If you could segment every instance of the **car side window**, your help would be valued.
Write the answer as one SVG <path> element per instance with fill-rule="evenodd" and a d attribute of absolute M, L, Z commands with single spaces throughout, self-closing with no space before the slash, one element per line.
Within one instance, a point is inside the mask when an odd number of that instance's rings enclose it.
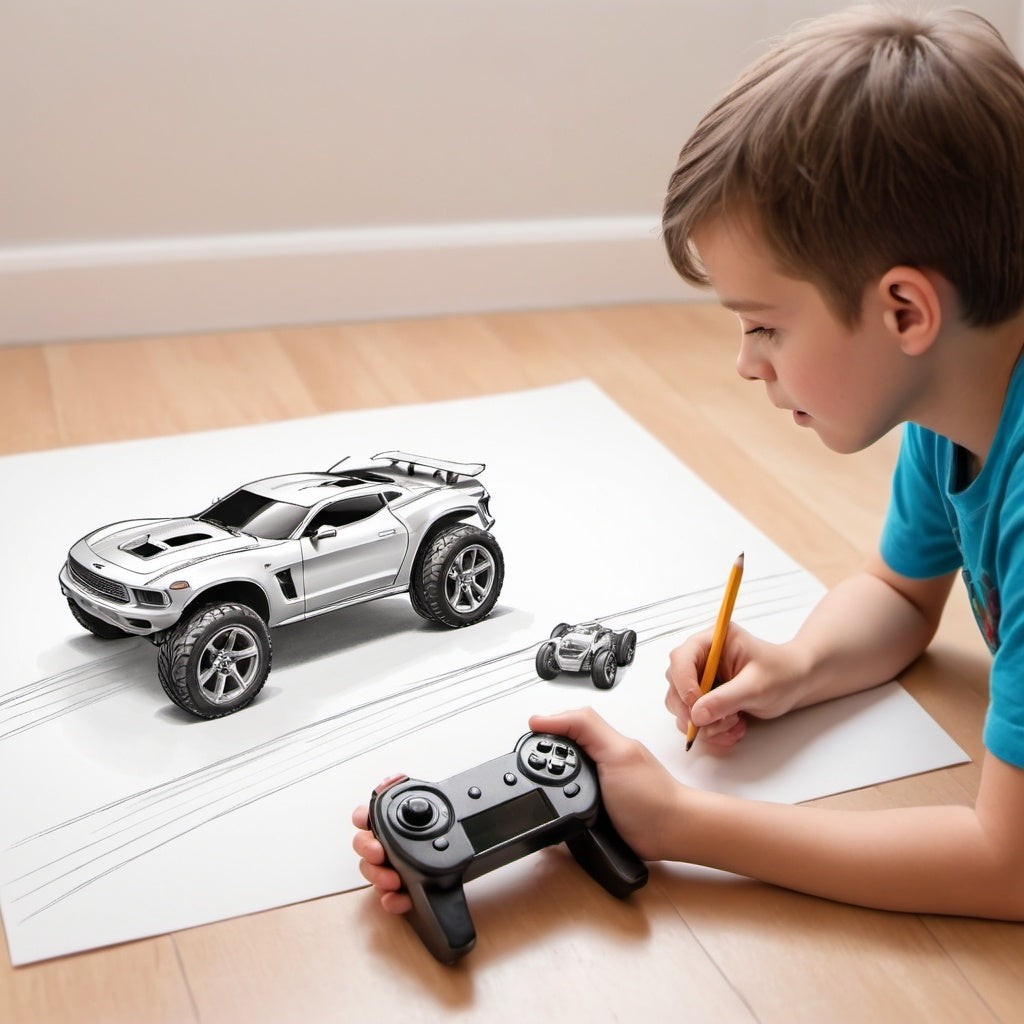
<path fill-rule="evenodd" d="M 379 493 L 348 498 L 331 504 L 322 509 L 314 516 L 305 531 L 309 536 L 322 526 L 343 527 L 370 517 L 380 510 L 385 504 L 383 496 Z"/>

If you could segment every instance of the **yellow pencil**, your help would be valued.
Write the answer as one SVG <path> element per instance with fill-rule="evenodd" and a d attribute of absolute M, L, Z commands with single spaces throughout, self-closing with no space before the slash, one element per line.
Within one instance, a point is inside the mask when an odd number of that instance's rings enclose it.
<path fill-rule="evenodd" d="M 714 684 L 718 667 L 728 630 L 744 567 L 744 556 L 742 552 L 736 559 L 732 566 L 714 630 L 711 646 L 700 683 L 700 691 L 702 695 L 708 693 Z M 686 750 L 691 749 L 699 728 L 690 722 L 687 732 L 686 743 Z"/>

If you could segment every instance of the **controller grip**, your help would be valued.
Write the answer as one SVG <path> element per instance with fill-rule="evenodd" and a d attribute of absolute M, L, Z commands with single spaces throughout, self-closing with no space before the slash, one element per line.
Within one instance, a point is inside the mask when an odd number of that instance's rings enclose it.
<path fill-rule="evenodd" d="M 577 862 L 600 884 L 615 897 L 624 898 L 648 882 L 648 870 L 645 864 L 619 835 L 603 807 L 594 824 L 576 836 L 567 840 L 566 844 Z"/>
<path fill-rule="evenodd" d="M 406 915 L 410 923 L 430 952 L 442 963 L 451 964 L 473 948 L 476 938 L 475 930 L 468 908 L 462 884 L 443 888 L 428 884 L 408 887 L 414 908 Z"/>

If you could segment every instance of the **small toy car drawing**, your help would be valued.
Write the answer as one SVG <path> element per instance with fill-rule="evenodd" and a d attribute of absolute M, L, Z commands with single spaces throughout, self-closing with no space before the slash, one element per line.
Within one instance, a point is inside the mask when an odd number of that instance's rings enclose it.
<path fill-rule="evenodd" d="M 158 648 L 157 673 L 169 699 L 202 719 L 220 717 L 246 707 L 263 687 L 271 666 L 270 628 L 407 591 L 414 610 L 422 617 L 451 628 L 477 623 L 492 611 L 504 580 L 504 557 L 491 529 L 490 493 L 475 479 L 486 467 L 393 452 L 381 452 L 367 465 L 350 465 L 347 457 L 324 472 L 303 472 L 271 477 L 243 485 L 199 514 L 181 518 L 132 520 L 107 525 L 74 543 L 58 579 L 73 616 L 86 630 L 103 639 L 146 635 Z"/>
<path fill-rule="evenodd" d="M 562 671 L 582 673 L 589 672 L 594 686 L 600 689 L 609 689 L 614 685 L 618 668 L 631 664 L 635 655 L 637 636 L 634 630 L 613 631 L 594 621 L 571 626 L 561 622 L 552 631 L 549 639 L 541 644 L 536 654 L 535 665 L 538 676 L 545 680 L 552 680 Z"/>

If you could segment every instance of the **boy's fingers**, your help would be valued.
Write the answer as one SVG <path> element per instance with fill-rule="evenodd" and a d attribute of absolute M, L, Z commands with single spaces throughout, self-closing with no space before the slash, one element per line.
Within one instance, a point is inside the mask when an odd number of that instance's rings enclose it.
<path fill-rule="evenodd" d="M 389 867 L 373 864 L 364 859 L 359 862 L 358 868 L 363 877 L 369 882 L 380 892 L 394 892 L 402 889 L 402 880 L 396 871 Z"/>
<path fill-rule="evenodd" d="M 362 859 L 376 865 L 383 864 L 386 859 L 384 849 L 378 840 L 369 831 L 359 831 L 353 837 L 351 845 L 356 854 Z"/>
<path fill-rule="evenodd" d="M 380 903 L 382 907 L 386 912 L 394 914 L 404 914 L 408 912 L 412 909 L 412 900 L 405 891 L 396 891 L 383 893 L 380 897 Z"/>
<path fill-rule="evenodd" d="M 553 715 L 536 715 L 531 717 L 529 721 L 530 728 L 536 732 L 546 732 L 565 736 L 580 744 L 595 761 L 600 762 L 610 760 L 625 742 L 629 742 L 591 708 L 584 708 Z"/>

